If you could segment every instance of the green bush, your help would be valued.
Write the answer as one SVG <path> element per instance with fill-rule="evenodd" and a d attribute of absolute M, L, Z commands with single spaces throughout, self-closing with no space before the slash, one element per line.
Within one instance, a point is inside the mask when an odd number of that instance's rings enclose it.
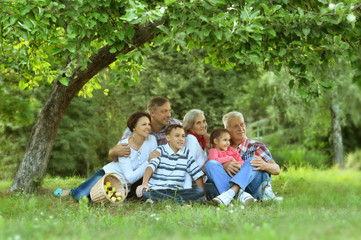
<path fill-rule="evenodd" d="M 297 146 L 291 145 L 287 145 L 277 148 L 272 148 L 271 151 L 273 157 L 278 164 L 286 168 L 293 167 L 307 167 L 322 168 L 328 165 L 330 157 L 326 154 L 316 150 L 309 150 L 304 147 Z"/>
<path fill-rule="evenodd" d="M 357 170 L 361 170 L 361 149 L 359 149 L 352 153 L 347 154 L 345 158 L 345 168 L 350 169 Z"/>

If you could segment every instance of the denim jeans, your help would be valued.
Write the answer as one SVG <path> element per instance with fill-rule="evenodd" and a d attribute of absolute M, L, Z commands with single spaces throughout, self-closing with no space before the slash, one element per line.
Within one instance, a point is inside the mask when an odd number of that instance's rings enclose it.
<path fill-rule="evenodd" d="M 255 158 L 251 157 L 245 161 L 245 162 L 242 166 L 240 171 L 231 178 L 224 169 L 221 163 L 214 160 L 210 160 L 206 163 L 205 168 L 206 173 L 212 182 L 213 181 L 217 188 L 219 193 L 222 193 L 228 190 L 233 184 L 237 184 L 241 188 L 252 195 L 254 198 L 259 199 L 262 193 L 262 189 L 267 185 L 270 185 L 271 182 L 271 178 L 268 172 L 262 171 L 256 171 L 252 170 L 256 167 L 251 166 L 250 161 Z"/>
<path fill-rule="evenodd" d="M 194 201 L 199 199 L 203 197 L 204 195 L 204 191 L 201 187 L 197 187 L 195 188 L 191 188 L 175 190 L 166 189 L 154 190 L 150 189 L 147 193 L 144 189 L 142 192 L 142 198 L 145 199 L 150 199 L 154 201 L 163 200 L 173 200 L 181 204 L 182 204 L 188 201 Z"/>
<path fill-rule="evenodd" d="M 87 196 L 91 202 L 90 193 L 90 192 L 93 186 L 105 175 L 105 171 L 103 169 L 99 169 L 98 171 L 94 173 L 91 177 L 77 187 L 78 188 L 72 189 L 70 190 L 70 194 L 75 200 L 79 200 L 85 196 Z"/>

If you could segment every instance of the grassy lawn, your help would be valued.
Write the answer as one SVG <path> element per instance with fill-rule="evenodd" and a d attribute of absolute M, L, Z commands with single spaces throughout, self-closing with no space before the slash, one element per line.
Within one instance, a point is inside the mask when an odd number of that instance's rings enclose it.
<path fill-rule="evenodd" d="M 71 197 L 57 198 L 52 195 L 53 190 L 59 187 L 73 188 L 85 179 L 73 178 L 64 179 L 58 178 L 46 178 L 42 188 L 35 195 L 12 195 L 7 192 L 12 182 L 0 181 L 0 239 L 177 239 L 361 239 L 361 172 L 349 171 L 303 169 L 291 170 L 273 178 L 273 190 L 286 199 L 281 203 L 258 203 L 244 207 L 236 202 L 231 206 L 224 208 L 208 205 L 181 206 L 173 203 L 157 203 L 152 205 L 138 202 L 126 202 L 120 205 L 105 205 L 94 204 L 88 205 L 83 202 L 76 203 Z"/>

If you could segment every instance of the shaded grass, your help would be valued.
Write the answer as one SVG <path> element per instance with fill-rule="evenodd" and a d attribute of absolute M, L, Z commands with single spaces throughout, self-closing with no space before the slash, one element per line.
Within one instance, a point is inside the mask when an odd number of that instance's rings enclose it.
<path fill-rule="evenodd" d="M 232 206 L 221 208 L 196 204 L 192 206 L 182 206 L 168 202 L 158 203 L 152 205 L 133 201 L 129 201 L 119 205 L 106 205 L 92 204 L 88 205 L 84 202 L 76 202 L 69 197 L 59 198 L 52 196 L 53 190 L 59 187 L 70 188 L 75 187 L 85 179 L 77 178 L 46 178 L 39 192 L 31 195 L 25 194 L 11 194 L 5 193 L 12 182 L 0 182 L 0 239 L 139 239 L 271 239 L 360 239 L 361 232 L 359 225 L 361 218 L 361 173 L 354 171 L 338 171 L 333 169 L 325 171 L 301 168 L 296 170 L 290 169 L 279 176 L 273 177 L 273 190 L 286 199 L 281 203 L 257 203 L 244 208 L 235 202 Z"/>

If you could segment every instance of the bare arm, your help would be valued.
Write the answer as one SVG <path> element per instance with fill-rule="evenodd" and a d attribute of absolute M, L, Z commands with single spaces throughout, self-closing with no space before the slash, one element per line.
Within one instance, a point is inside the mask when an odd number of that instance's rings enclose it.
<path fill-rule="evenodd" d="M 143 181 L 142 185 L 138 186 L 136 190 L 136 194 L 138 197 L 142 197 L 142 193 L 143 189 L 146 189 L 147 192 L 149 189 L 148 183 L 150 178 L 151 177 L 153 173 L 153 169 L 151 167 L 147 167 L 143 177 Z"/>
<path fill-rule="evenodd" d="M 195 180 L 195 181 L 198 187 L 200 187 L 204 190 L 205 198 L 206 196 L 206 192 L 203 180 L 203 178 L 201 177 Z"/>
<path fill-rule="evenodd" d="M 129 145 L 125 143 L 122 143 L 115 146 L 111 149 L 109 151 L 109 158 L 113 161 L 117 162 L 118 161 L 118 157 L 129 157 L 129 156 L 131 152 Z"/>
<path fill-rule="evenodd" d="M 151 159 L 155 158 L 160 157 L 160 152 L 157 150 L 153 150 L 150 155 L 147 161 L 149 162 Z"/>
<path fill-rule="evenodd" d="M 251 162 L 250 162 L 252 166 L 255 166 L 254 171 L 265 171 L 272 175 L 279 175 L 280 173 L 280 168 L 279 166 L 273 159 L 267 162 L 265 162 L 262 158 L 258 157 L 255 157 L 257 158 L 251 160 Z"/>

